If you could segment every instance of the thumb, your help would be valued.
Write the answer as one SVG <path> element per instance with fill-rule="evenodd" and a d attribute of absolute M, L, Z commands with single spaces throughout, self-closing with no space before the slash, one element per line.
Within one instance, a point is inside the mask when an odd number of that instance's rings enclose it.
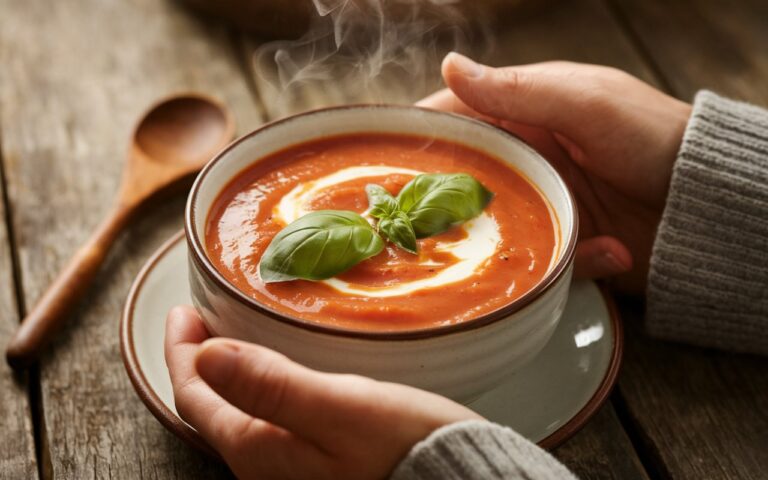
<path fill-rule="evenodd" d="M 333 428 L 333 415 L 317 415 L 318 409 L 331 408 L 338 402 L 336 392 L 329 386 L 328 375 L 310 370 L 267 348 L 239 341 L 218 338 L 205 341 L 198 351 L 195 364 L 199 376 L 222 398 L 245 413 L 283 428 L 310 440 L 321 442 Z"/>
<path fill-rule="evenodd" d="M 576 117 L 568 114 L 578 108 L 584 108 L 583 95 L 573 84 L 578 80 L 570 74 L 573 69 L 578 69 L 580 65 L 563 62 L 553 62 L 513 67 L 495 68 L 483 65 L 453 51 L 444 58 L 442 65 L 442 74 L 447 85 L 461 101 L 479 113 L 500 119 L 559 131 L 570 135 L 579 122 L 571 120 Z"/>

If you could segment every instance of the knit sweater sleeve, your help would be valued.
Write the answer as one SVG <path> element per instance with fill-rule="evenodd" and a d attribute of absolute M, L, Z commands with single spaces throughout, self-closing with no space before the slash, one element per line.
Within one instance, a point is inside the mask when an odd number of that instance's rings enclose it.
<path fill-rule="evenodd" d="M 445 426 L 437 430 L 424 440 L 413 447 L 409 454 L 396 468 L 389 480 L 492 480 L 497 479 L 556 480 L 576 480 L 576 477 L 548 453 L 510 429 L 487 421 L 471 420 Z"/>
<path fill-rule="evenodd" d="M 696 96 L 693 110 L 673 172 L 668 198 L 653 248 L 648 282 L 646 328 L 651 335 L 665 339 L 744 352 L 768 354 L 768 110 L 722 98 L 711 92 L 703 91 Z"/>

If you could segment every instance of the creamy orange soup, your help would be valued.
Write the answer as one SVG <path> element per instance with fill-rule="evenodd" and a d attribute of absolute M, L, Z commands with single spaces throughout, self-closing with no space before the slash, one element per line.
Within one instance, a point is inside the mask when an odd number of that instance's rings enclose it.
<path fill-rule="evenodd" d="M 554 255 L 559 232 L 545 199 L 529 181 L 499 160 L 483 152 L 454 143 L 413 136 L 371 133 L 340 136 L 304 143 L 262 158 L 236 176 L 220 193 L 209 214 L 206 231 L 207 255 L 226 279 L 250 297 L 278 312 L 319 324 L 360 330 L 393 331 L 421 329 L 467 321 L 500 308 L 528 292 L 547 272 Z M 302 280 L 265 284 L 259 277 L 259 260 L 272 239 L 297 213 L 326 209 L 349 210 L 363 214 L 368 206 L 364 185 L 374 183 L 381 185 L 394 195 L 418 173 L 468 173 L 496 195 L 479 217 L 435 236 L 418 240 L 418 256 L 390 244 L 380 253 L 332 279 L 318 282 Z"/>

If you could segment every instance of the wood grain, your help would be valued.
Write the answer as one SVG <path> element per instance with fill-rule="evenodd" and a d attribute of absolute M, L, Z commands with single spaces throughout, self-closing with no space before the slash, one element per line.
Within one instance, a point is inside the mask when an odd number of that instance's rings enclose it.
<path fill-rule="evenodd" d="M 112 200 L 115 206 L 81 246 L 33 306 L 28 307 L 21 325 L 6 348 L 6 359 L 11 366 L 17 369 L 35 362 L 58 332 L 60 327 L 91 286 L 115 240 L 136 215 L 151 207 L 154 200 L 185 188 L 204 165 L 234 138 L 234 120 L 226 108 L 215 99 L 199 94 L 175 96 L 151 107 L 137 124 L 125 162 L 118 193 Z"/>
<path fill-rule="evenodd" d="M 495 48 L 487 55 L 491 64 L 499 66 L 531 63 L 552 60 L 562 60 L 609 65 L 625 70 L 647 81 L 653 81 L 653 73 L 636 51 L 631 42 L 604 3 L 599 0 L 587 0 L 583 1 L 561 0 L 557 6 L 520 19 L 512 15 L 500 22 L 508 26 L 500 31 L 495 41 Z"/>
<path fill-rule="evenodd" d="M 619 422 L 612 404 L 608 403 L 600 409 L 593 419 L 578 433 L 570 440 L 553 452 L 556 458 L 568 466 L 580 480 L 599 479 L 611 479 L 622 480 L 647 479 L 648 477 L 634 450 L 629 438 L 619 426 Z"/>
<path fill-rule="evenodd" d="M 654 469 L 665 478 L 763 479 L 768 468 L 768 413 L 765 409 L 768 399 L 768 361 L 763 358 L 724 353 L 653 340 L 643 335 L 640 315 L 627 319 L 631 326 L 626 350 L 624 373 L 620 381 L 620 390 L 637 437 Z"/>
<path fill-rule="evenodd" d="M 53 277 L 107 210 L 117 186 L 133 123 L 151 102 L 174 91 L 197 89 L 220 97 L 233 108 L 240 130 L 250 129 L 261 123 L 225 30 L 199 23 L 171 2 L 150 0 L 114 1 L 82 0 L 64 3 L 53 1 L 28 2 L 0 1 L 0 62 L 3 66 L 2 103 L 3 151 L 26 304 L 32 305 Z M 223 467 L 194 453 L 169 433 L 149 414 L 134 392 L 120 362 L 117 332 L 120 309 L 132 280 L 149 254 L 181 225 L 183 198 L 179 197 L 157 207 L 120 239 L 88 295 L 42 363 L 41 384 L 45 440 L 49 448 L 52 475 L 57 478 L 205 478 L 228 474 Z"/>
<path fill-rule="evenodd" d="M 768 101 L 768 91 L 765 87 L 768 71 L 768 2 L 761 0 L 742 0 L 724 3 L 716 0 L 609 0 L 671 88 L 672 93 L 686 100 L 691 100 L 696 91 L 703 88 L 715 89 L 722 94 L 766 105 Z"/>
<path fill-rule="evenodd" d="M 29 381 L 25 375 L 14 375 L 6 362 L 0 362 L 0 404 L 4 413 L 0 416 L 0 479 L 36 478 L 37 474 L 32 417 L 27 393 Z M 2 171 L 0 168 L 0 344 L 5 345 L 18 325 L 19 317 L 16 304 L 10 245 L 5 222 L 6 216 L 3 199 Z M 0 152 L 3 147 L 0 142 Z"/>

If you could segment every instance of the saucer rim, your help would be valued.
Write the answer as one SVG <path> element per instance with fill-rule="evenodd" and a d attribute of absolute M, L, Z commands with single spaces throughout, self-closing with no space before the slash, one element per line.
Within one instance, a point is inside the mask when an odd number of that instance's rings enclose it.
<path fill-rule="evenodd" d="M 161 424 L 187 444 L 215 458 L 221 458 L 219 454 L 191 427 L 168 408 L 151 386 L 141 369 L 135 349 L 132 328 L 132 322 L 136 301 L 146 279 L 161 259 L 186 236 L 183 228 L 163 243 L 144 264 L 134 280 L 123 307 L 120 322 L 120 346 L 122 361 L 131 382 L 139 397 L 148 409 Z M 584 406 L 558 429 L 537 443 L 542 449 L 551 450 L 563 443 L 584 427 L 588 420 L 592 418 L 607 400 L 616 383 L 622 362 L 624 343 L 623 326 L 615 303 L 604 284 L 597 284 L 607 309 L 613 329 L 613 347 L 607 370 L 598 387 Z"/>

